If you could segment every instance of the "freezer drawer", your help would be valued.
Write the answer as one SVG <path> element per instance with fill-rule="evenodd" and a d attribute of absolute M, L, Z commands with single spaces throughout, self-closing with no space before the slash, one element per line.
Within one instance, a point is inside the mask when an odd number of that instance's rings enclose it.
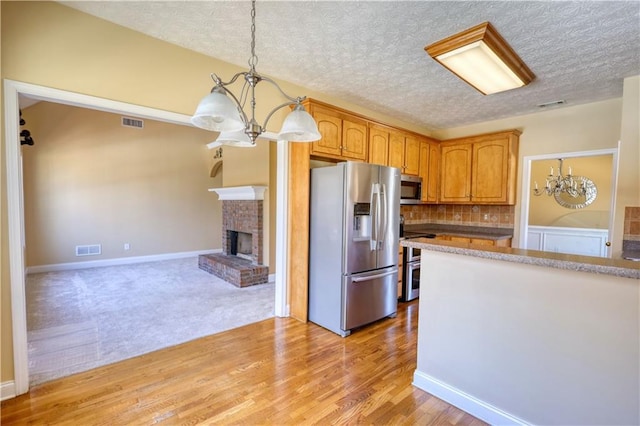
<path fill-rule="evenodd" d="M 342 330 L 350 330 L 397 313 L 397 291 L 398 271 L 397 267 L 392 267 L 360 274 L 356 274 L 343 277 L 344 305 L 342 324 Z"/>

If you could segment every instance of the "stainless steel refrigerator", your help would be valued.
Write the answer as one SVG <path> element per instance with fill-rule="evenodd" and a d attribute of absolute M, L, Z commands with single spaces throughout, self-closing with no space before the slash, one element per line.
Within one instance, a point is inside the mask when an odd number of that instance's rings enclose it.
<path fill-rule="evenodd" d="M 398 255 L 400 203 L 400 169 L 357 162 L 344 162 L 331 167 L 316 168 L 311 170 L 309 289 L 309 320 L 342 336 L 348 336 L 353 329 L 386 317 L 394 317 L 397 312 Z"/>

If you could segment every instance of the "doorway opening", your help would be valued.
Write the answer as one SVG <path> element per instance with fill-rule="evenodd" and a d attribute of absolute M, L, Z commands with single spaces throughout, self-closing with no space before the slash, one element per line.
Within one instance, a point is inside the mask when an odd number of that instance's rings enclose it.
<path fill-rule="evenodd" d="M 615 190 L 617 182 L 618 149 L 605 149 L 592 151 L 559 153 L 525 157 L 523 163 L 522 205 L 520 223 L 520 248 L 562 253 L 604 257 L 611 257 L 610 242 L 612 237 L 615 205 Z M 563 192 L 556 195 L 552 190 L 545 191 L 547 181 L 557 179 L 559 164 L 564 164 L 562 175 L 572 174 L 575 188 L 580 189 L 583 181 L 592 186 L 593 192 L 587 202 L 584 196 L 573 197 Z"/>
<path fill-rule="evenodd" d="M 24 244 L 25 240 L 23 190 L 23 177 L 19 139 L 19 99 L 20 95 L 39 100 L 101 111 L 134 116 L 139 118 L 189 126 L 189 116 L 65 91 L 56 89 L 8 80 L 4 80 L 4 95 L 6 158 L 8 233 L 10 282 L 11 289 L 14 381 L 3 384 L 3 398 L 8 398 L 25 393 L 29 390 L 29 380 L 25 286 L 25 271 Z M 287 314 L 285 282 L 280 271 L 276 276 L 276 315 L 283 316 Z M 283 188 L 286 192 L 286 167 L 280 166 L 277 171 L 278 188 Z M 282 244 L 286 242 L 286 234 L 277 227 L 279 236 L 277 240 L 278 252 L 285 252 Z M 283 157 L 286 163 L 286 145 L 278 141 L 278 164 Z M 280 198 L 283 193 L 278 190 L 278 216 L 286 219 L 286 215 L 280 215 L 280 209 L 286 206 Z M 278 262 L 279 267 L 287 259 L 283 257 Z M 276 227 L 283 226 L 279 220 Z"/>

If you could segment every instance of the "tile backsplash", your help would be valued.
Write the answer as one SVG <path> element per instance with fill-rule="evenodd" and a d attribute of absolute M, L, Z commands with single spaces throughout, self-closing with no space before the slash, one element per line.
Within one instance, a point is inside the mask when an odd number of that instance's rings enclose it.
<path fill-rule="evenodd" d="M 400 210 L 405 219 L 406 224 L 434 223 L 439 224 L 459 225 L 493 227 L 513 228 L 515 206 L 477 205 L 451 205 L 441 204 L 439 205 L 402 205 Z"/>
<path fill-rule="evenodd" d="M 623 240 L 631 240 L 640 241 L 640 207 L 625 207 L 624 227 Z"/>

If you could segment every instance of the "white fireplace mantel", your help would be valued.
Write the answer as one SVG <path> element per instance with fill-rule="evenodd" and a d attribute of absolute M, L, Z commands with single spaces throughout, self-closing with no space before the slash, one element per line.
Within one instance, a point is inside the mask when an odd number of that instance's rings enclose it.
<path fill-rule="evenodd" d="M 268 186 L 251 186 L 228 187 L 218 188 L 210 188 L 209 192 L 215 192 L 219 195 L 219 200 L 264 200 L 264 193 Z"/>

